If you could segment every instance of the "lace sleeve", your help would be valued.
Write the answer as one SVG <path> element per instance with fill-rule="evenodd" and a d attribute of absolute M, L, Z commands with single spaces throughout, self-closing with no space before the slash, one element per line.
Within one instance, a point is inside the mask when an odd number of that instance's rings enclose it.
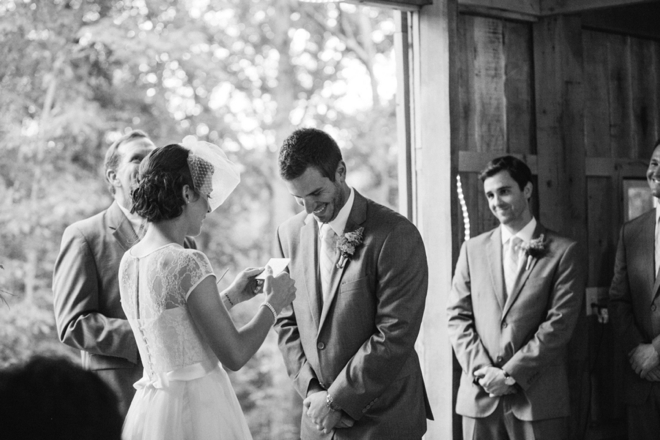
<path fill-rule="evenodd" d="M 182 292 L 186 300 L 195 288 L 205 279 L 210 276 L 215 277 L 211 264 L 206 255 L 200 251 L 192 250 L 187 250 L 187 256 L 184 267 L 180 270 L 184 271 L 182 278 Z"/>

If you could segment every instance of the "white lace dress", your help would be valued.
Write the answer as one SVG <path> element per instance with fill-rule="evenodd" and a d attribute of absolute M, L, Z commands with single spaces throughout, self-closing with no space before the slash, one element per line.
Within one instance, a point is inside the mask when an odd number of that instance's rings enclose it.
<path fill-rule="evenodd" d="M 122 439 L 127 440 L 237 440 L 252 439 L 238 401 L 226 373 L 194 324 L 186 303 L 189 294 L 205 278 L 214 275 L 208 258 L 201 252 L 184 248 L 176 244 L 169 244 L 142 256 L 135 256 L 129 251 L 123 257 L 119 270 L 120 290 L 122 305 L 136 338 L 144 370 L 144 377 L 134 385 L 137 390 L 124 423 Z"/>

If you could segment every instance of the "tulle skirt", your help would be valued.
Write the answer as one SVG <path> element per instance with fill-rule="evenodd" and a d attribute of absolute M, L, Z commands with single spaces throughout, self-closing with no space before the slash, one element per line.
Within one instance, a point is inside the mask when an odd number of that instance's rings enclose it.
<path fill-rule="evenodd" d="M 136 383 L 137 392 L 132 402 L 124 423 L 122 440 L 251 440 L 252 438 L 237 398 L 226 373 L 219 365 L 201 377 L 188 380 L 158 380 L 154 383 L 144 379 Z"/>

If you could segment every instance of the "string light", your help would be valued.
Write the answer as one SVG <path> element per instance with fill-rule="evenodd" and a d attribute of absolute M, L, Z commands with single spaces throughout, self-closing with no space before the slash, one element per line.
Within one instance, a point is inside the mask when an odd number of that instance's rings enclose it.
<path fill-rule="evenodd" d="M 457 185 L 457 189 L 458 197 L 462 212 L 464 227 L 464 239 L 467 240 L 470 238 L 470 224 L 468 211 L 464 196 L 460 175 L 456 175 Z"/>

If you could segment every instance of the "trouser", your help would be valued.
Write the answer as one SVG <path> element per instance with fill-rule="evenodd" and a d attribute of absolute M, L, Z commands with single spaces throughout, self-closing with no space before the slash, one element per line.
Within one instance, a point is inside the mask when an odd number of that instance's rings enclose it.
<path fill-rule="evenodd" d="M 516 418 L 506 398 L 501 398 L 497 407 L 491 415 L 483 418 L 474 418 L 463 416 L 463 440 L 564 440 L 568 438 L 567 427 L 568 417 L 555 418 L 533 421 L 524 421 Z"/>
<path fill-rule="evenodd" d="M 646 401 L 640 405 L 627 405 L 627 410 L 628 438 L 631 440 L 658 440 L 660 437 L 660 382 L 653 384 L 650 394 Z"/>

